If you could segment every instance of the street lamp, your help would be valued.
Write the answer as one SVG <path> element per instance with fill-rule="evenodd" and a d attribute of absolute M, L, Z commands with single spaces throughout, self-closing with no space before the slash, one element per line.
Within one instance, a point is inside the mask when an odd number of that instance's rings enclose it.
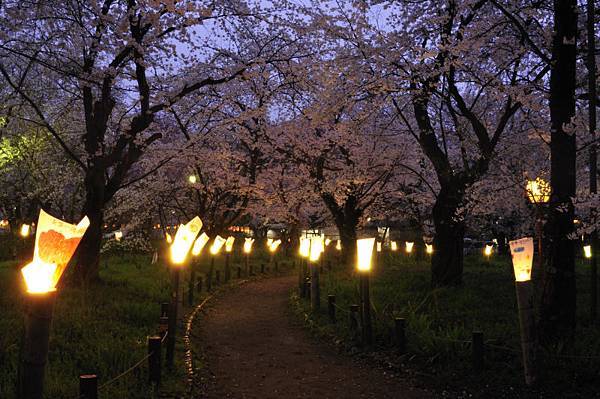
<path fill-rule="evenodd" d="M 371 303 L 370 298 L 369 277 L 372 267 L 372 262 L 373 248 L 375 244 L 375 238 L 357 239 L 357 263 L 356 263 L 360 278 L 360 283 L 361 305 L 363 325 L 362 333 L 363 337 L 363 342 L 370 345 L 372 342 L 372 327 L 370 311 Z"/>
<path fill-rule="evenodd" d="M 543 263 L 543 206 L 550 201 L 551 188 L 550 184 L 543 179 L 539 177 L 534 180 L 527 180 L 526 193 L 529 200 L 535 207 L 536 214 L 535 215 L 535 234 L 537 237 L 538 255 L 536 266 L 540 271 Z"/>
<path fill-rule="evenodd" d="M 26 314 L 21 363 L 21 369 L 23 373 L 19 381 L 18 390 L 18 397 L 29 399 L 42 399 L 45 369 L 48 356 L 49 338 L 54 305 L 56 297 L 56 286 L 90 223 L 88 218 L 84 217 L 77 225 L 70 224 L 53 217 L 41 210 L 39 214 L 34 252 L 32 261 L 21 270 L 27 290 L 26 295 Z"/>

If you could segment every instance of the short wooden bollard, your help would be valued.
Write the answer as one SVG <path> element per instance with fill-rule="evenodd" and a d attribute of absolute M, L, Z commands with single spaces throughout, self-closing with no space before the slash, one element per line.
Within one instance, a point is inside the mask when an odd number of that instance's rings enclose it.
<path fill-rule="evenodd" d="M 163 317 L 168 317 L 169 305 L 168 301 L 163 303 L 161 303 L 161 311 L 160 316 Z"/>
<path fill-rule="evenodd" d="M 160 386 L 161 374 L 161 336 L 153 336 L 148 338 L 148 352 L 149 356 L 148 360 L 149 374 L 149 382 L 157 385 L 155 386 Z"/>
<path fill-rule="evenodd" d="M 200 293 L 202 290 L 203 283 L 203 279 L 200 275 L 197 280 L 196 288 L 198 293 Z"/>
<path fill-rule="evenodd" d="M 398 349 L 400 353 L 406 353 L 406 336 L 405 331 L 406 323 L 404 318 L 395 318 L 394 323 L 395 328 L 396 344 Z"/>
<path fill-rule="evenodd" d="M 265 265 L 261 263 L 261 273 L 265 273 Z"/>
<path fill-rule="evenodd" d="M 303 298 L 307 298 L 309 296 L 310 292 L 310 282 L 309 278 L 305 277 L 303 280 L 303 285 L 302 289 L 303 289 L 301 297 Z"/>
<path fill-rule="evenodd" d="M 335 295 L 328 295 L 328 312 L 331 323 L 336 323 L 336 318 L 335 299 Z"/>
<path fill-rule="evenodd" d="M 237 268 L 237 278 L 240 279 L 241 277 L 242 268 L 239 265 Z"/>
<path fill-rule="evenodd" d="M 350 306 L 350 313 L 349 317 L 350 327 L 351 330 L 357 330 L 359 325 L 358 318 L 359 320 L 359 309 L 360 309 L 359 305 L 355 304 L 351 305 Z"/>
<path fill-rule="evenodd" d="M 162 339 L 168 330 L 168 326 L 169 320 L 168 316 L 161 316 L 159 322 L 159 327 L 158 332 Z"/>
<path fill-rule="evenodd" d="M 93 374 L 86 374 L 84 375 L 80 375 L 79 380 L 79 399 L 98 399 L 98 382 L 97 375 Z"/>
<path fill-rule="evenodd" d="M 472 358 L 473 370 L 476 372 L 480 372 L 484 367 L 484 341 L 483 332 L 477 331 L 472 332 Z"/>
<path fill-rule="evenodd" d="M 219 285 L 220 283 L 220 270 L 216 270 L 215 275 L 215 281 L 216 285 Z"/>

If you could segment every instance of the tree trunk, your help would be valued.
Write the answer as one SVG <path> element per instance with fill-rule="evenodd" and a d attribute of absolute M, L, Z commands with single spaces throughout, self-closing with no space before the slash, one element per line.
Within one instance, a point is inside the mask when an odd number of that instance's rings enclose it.
<path fill-rule="evenodd" d="M 462 285 L 464 233 L 465 229 L 463 220 L 457 220 L 456 213 L 462 200 L 462 193 L 454 183 L 442 187 L 433 208 L 433 218 L 435 229 L 435 234 L 433 242 L 434 250 L 432 257 L 432 278 L 431 283 L 433 287 L 457 285 Z"/>
<path fill-rule="evenodd" d="M 576 320 L 576 290 L 574 268 L 574 242 L 568 237 L 573 231 L 574 210 L 571 198 L 575 196 L 576 182 L 576 154 L 575 133 L 564 132 L 575 113 L 576 53 L 577 17 L 575 0 L 554 0 L 554 14 L 555 34 L 552 50 L 552 65 L 550 83 L 551 141 L 551 187 L 552 191 L 548 225 L 546 229 L 549 235 L 549 249 L 544 271 L 540 315 L 539 332 L 542 339 L 551 340 L 561 337 L 571 337 L 574 331 Z"/>
<path fill-rule="evenodd" d="M 340 237 L 341 245 L 342 245 L 341 256 L 342 264 L 347 266 L 351 266 L 355 258 L 356 254 L 356 242 L 357 236 L 356 231 L 357 223 L 351 221 L 345 220 L 340 223 L 336 223 Z"/>

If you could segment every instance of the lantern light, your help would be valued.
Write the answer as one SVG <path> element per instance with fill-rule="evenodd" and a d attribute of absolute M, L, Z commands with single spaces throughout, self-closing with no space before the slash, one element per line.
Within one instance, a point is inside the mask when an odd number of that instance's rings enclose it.
<path fill-rule="evenodd" d="M 323 251 L 324 245 L 324 241 L 322 236 L 315 236 L 310 239 L 310 254 L 309 259 L 312 263 L 318 261 L 320 256 Z"/>
<path fill-rule="evenodd" d="M 381 242 L 377 242 L 376 244 L 376 248 L 377 252 L 381 252 L 382 250 L 382 244 Z"/>
<path fill-rule="evenodd" d="M 170 248 L 171 260 L 173 264 L 178 265 L 183 264 L 202 227 L 202 220 L 197 216 L 184 225 L 180 225 L 173 240 L 173 242 Z"/>
<path fill-rule="evenodd" d="M 342 247 L 341 244 L 341 240 L 337 240 L 336 247 L 335 246 L 336 250 L 341 251 Z"/>
<path fill-rule="evenodd" d="M 413 248 L 414 246 L 414 242 L 407 242 L 409 241 L 405 242 L 405 249 L 406 253 L 412 253 Z"/>
<path fill-rule="evenodd" d="M 29 224 L 22 224 L 20 229 L 20 233 L 21 237 L 25 238 L 29 236 L 31 231 L 31 228 Z"/>
<path fill-rule="evenodd" d="M 122 239 L 123 235 L 122 231 L 116 231 L 114 234 L 115 239 L 116 241 L 120 241 Z"/>
<path fill-rule="evenodd" d="M 190 184 L 195 184 L 197 181 L 197 177 L 193 174 L 188 177 L 188 180 Z"/>
<path fill-rule="evenodd" d="M 274 240 L 272 239 L 274 238 L 268 238 L 266 244 L 266 245 L 269 249 Z"/>
<path fill-rule="evenodd" d="M 252 246 L 255 240 L 253 238 L 249 237 L 248 236 L 245 240 L 243 247 L 243 252 L 247 254 L 248 254 L 251 252 L 252 248 Z"/>
<path fill-rule="evenodd" d="M 533 255 L 534 249 L 533 242 L 533 238 L 528 237 L 512 241 L 509 242 L 511 252 L 515 278 L 516 282 L 523 282 L 531 280 L 531 272 L 533 260 Z"/>
<path fill-rule="evenodd" d="M 300 237 L 300 240 L 299 253 L 301 257 L 308 258 L 310 255 L 310 250 L 311 242 L 309 238 L 305 237 Z"/>
<path fill-rule="evenodd" d="M 202 250 L 209 240 L 209 236 L 205 233 L 203 232 L 195 241 L 192 248 L 192 252 L 191 250 L 193 256 L 199 256 Z"/>
<path fill-rule="evenodd" d="M 361 272 L 367 272 L 371 270 L 372 264 L 372 257 L 373 249 L 375 242 L 375 238 L 367 238 L 363 239 L 357 239 L 357 270 Z"/>
<path fill-rule="evenodd" d="M 325 247 L 326 247 L 331 243 L 331 239 L 327 238 L 325 240 Z"/>
<path fill-rule="evenodd" d="M 276 252 L 276 251 L 281 243 L 281 240 L 279 239 L 274 241 L 273 241 L 269 247 L 269 251 L 272 253 Z"/>
<path fill-rule="evenodd" d="M 530 180 L 527 182 L 526 191 L 529 201 L 535 204 L 547 203 L 550 199 L 550 195 L 551 189 L 549 183 L 539 177 L 534 180 Z"/>
<path fill-rule="evenodd" d="M 398 248 L 397 243 L 396 241 L 391 241 L 391 250 L 393 251 L 397 251 Z"/>
<path fill-rule="evenodd" d="M 592 249 L 591 245 L 586 245 L 583 247 L 584 253 L 585 258 L 589 258 L 588 259 L 592 257 Z"/>
<path fill-rule="evenodd" d="M 488 257 L 492 255 L 493 247 L 493 245 L 486 244 L 484 250 L 484 255 Z"/>
<path fill-rule="evenodd" d="M 426 244 L 426 253 L 428 254 L 432 254 L 433 252 L 433 244 L 427 244 L 426 242 L 425 246 Z"/>
<path fill-rule="evenodd" d="M 59 280 L 89 225 L 89 220 L 86 216 L 76 225 L 70 224 L 53 217 L 40 209 L 33 259 L 30 263 L 21 269 L 28 292 L 38 294 L 54 291 Z"/>
<path fill-rule="evenodd" d="M 171 244 L 173 240 L 172 241 L 172 237 L 169 233 L 165 233 L 165 238 L 168 244 Z"/>
<path fill-rule="evenodd" d="M 210 248 L 210 253 L 213 255 L 217 255 L 227 240 L 223 238 L 218 235 L 217 235 L 213 241 L 213 243 Z"/>
<path fill-rule="evenodd" d="M 226 241 L 225 244 L 225 250 L 228 254 L 229 253 L 232 251 L 235 238 L 234 236 L 229 236 Z"/>

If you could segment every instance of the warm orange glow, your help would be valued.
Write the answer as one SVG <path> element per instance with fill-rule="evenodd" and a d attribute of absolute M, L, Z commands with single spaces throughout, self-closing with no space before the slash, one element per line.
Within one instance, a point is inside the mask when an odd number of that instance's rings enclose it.
<path fill-rule="evenodd" d="M 592 249 L 591 245 L 586 245 L 583 247 L 584 253 L 585 258 L 589 258 L 588 259 L 592 257 Z"/>
<path fill-rule="evenodd" d="M 327 238 L 325 240 L 325 247 L 329 246 L 330 242 L 331 244 L 331 239 Z"/>
<path fill-rule="evenodd" d="M 300 242 L 299 253 L 301 257 L 307 258 L 310 256 L 310 252 L 311 242 L 309 238 L 305 237 L 300 237 Z"/>
<path fill-rule="evenodd" d="M 373 248 L 375 244 L 375 238 L 367 238 L 363 239 L 357 239 L 357 270 L 361 272 L 367 272 L 371 270 L 372 264 L 372 258 Z"/>
<path fill-rule="evenodd" d="M 398 248 L 397 243 L 396 241 L 391 241 L 391 250 L 393 251 L 397 251 Z"/>
<path fill-rule="evenodd" d="M 320 256 L 323 251 L 324 247 L 324 240 L 322 236 L 315 236 L 310 238 L 310 254 L 309 259 L 312 263 L 318 261 Z"/>
<path fill-rule="evenodd" d="M 337 240 L 336 247 L 335 246 L 336 250 L 341 251 L 342 247 L 341 244 L 341 240 Z"/>
<path fill-rule="evenodd" d="M 202 250 L 209 240 L 209 236 L 205 233 L 203 232 L 195 241 L 192 248 L 192 252 L 191 250 L 193 256 L 199 256 Z"/>
<path fill-rule="evenodd" d="M 191 184 L 195 184 L 197 181 L 197 177 L 194 175 L 190 175 L 188 178 L 189 183 Z"/>
<path fill-rule="evenodd" d="M 226 241 L 225 246 L 225 250 L 228 254 L 229 253 L 232 251 L 235 238 L 234 236 L 229 236 Z"/>
<path fill-rule="evenodd" d="M 190 250 L 196 239 L 201 229 L 203 224 L 200 218 L 197 216 L 184 225 L 180 225 L 176 233 L 171 246 L 170 249 L 171 260 L 173 264 L 180 265 L 184 263 Z"/>
<path fill-rule="evenodd" d="M 40 261 L 33 261 L 21 269 L 21 272 L 25 280 L 28 292 L 37 294 L 55 291 L 56 282 L 54 276 L 56 272 L 57 266 L 53 264 L 44 263 Z"/>
<path fill-rule="evenodd" d="M 414 245 L 414 242 L 405 242 L 405 249 L 406 253 L 412 253 Z"/>
<path fill-rule="evenodd" d="M 428 254 L 432 254 L 433 252 L 433 245 L 431 244 L 427 244 L 426 242 L 425 246 L 426 244 L 426 253 Z"/>
<path fill-rule="evenodd" d="M 213 255 L 217 255 L 220 251 L 224 244 L 225 244 L 226 240 L 218 235 L 217 235 L 213 241 L 213 242 L 210 248 L 210 253 Z"/>
<path fill-rule="evenodd" d="M 122 239 L 123 235 L 122 231 L 116 231 L 114 234 L 115 239 L 116 241 L 120 241 Z"/>
<path fill-rule="evenodd" d="M 251 253 L 252 247 L 253 244 L 255 240 L 253 238 L 247 237 L 245 240 L 243 247 L 243 252 L 247 254 Z"/>
<path fill-rule="evenodd" d="M 549 183 L 539 177 L 534 180 L 529 180 L 527 183 L 526 190 L 527 196 L 530 202 L 538 204 L 541 203 L 545 203 L 549 202 L 551 190 Z"/>
<path fill-rule="evenodd" d="M 171 244 L 173 240 L 172 241 L 172 237 L 169 233 L 165 233 L 165 238 L 168 244 Z"/>
<path fill-rule="evenodd" d="M 377 252 L 381 252 L 382 250 L 382 244 L 381 242 L 377 242 L 376 244 L 376 248 Z"/>
<path fill-rule="evenodd" d="M 272 239 L 274 238 L 268 238 L 266 244 L 266 245 L 269 249 L 274 240 Z"/>
<path fill-rule="evenodd" d="M 273 241 L 269 247 L 269 251 L 272 253 L 276 252 L 281 243 L 281 240 L 279 239 L 274 241 Z"/>
<path fill-rule="evenodd" d="M 26 224 L 22 224 L 20 229 L 20 233 L 21 237 L 25 238 L 29 236 L 31 231 L 30 225 Z"/>
<path fill-rule="evenodd" d="M 493 245 L 490 245 L 486 244 L 484 250 L 484 255 L 488 257 L 492 255 L 493 247 Z"/>
<path fill-rule="evenodd" d="M 533 261 L 534 246 L 533 245 L 533 238 L 529 237 L 509 242 L 516 282 L 523 282 L 531 280 L 531 272 Z"/>

